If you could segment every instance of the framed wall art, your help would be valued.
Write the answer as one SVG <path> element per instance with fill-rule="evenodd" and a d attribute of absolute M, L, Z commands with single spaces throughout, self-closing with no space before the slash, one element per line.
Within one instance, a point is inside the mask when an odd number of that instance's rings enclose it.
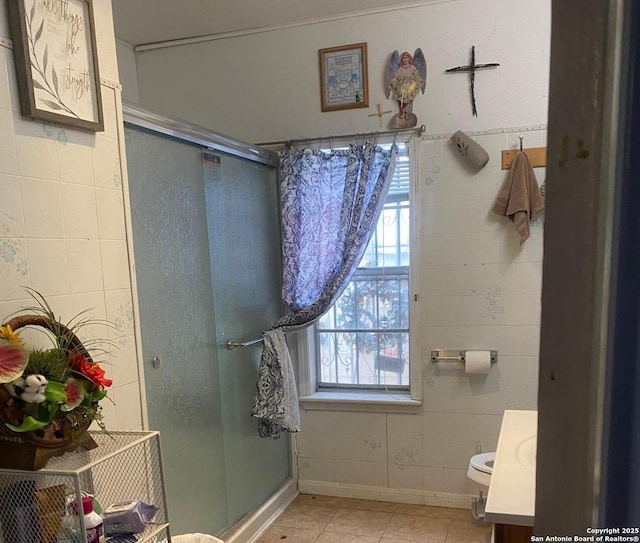
<path fill-rule="evenodd" d="M 22 114 L 27 117 L 69 125 L 77 128 L 95 132 L 104 131 L 104 127 L 92 0 L 8 0 L 10 21 Z"/>
<path fill-rule="evenodd" d="M 361 43 L 319 50 L 321 89 L 321 108 L 323 112 L 357 108 L 366 108 L 369 104 L 367 65 L 367 43 Z"/>

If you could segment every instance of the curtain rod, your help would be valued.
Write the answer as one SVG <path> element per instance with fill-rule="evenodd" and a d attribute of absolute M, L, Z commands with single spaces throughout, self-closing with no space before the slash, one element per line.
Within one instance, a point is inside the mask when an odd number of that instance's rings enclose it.
<path fill-rule="evenodd" d="M 326 136 L 310 138 L 284 140 L 258 143 L 254 145 L 261 146 L 288 145 L 286 146 L 290 147 L 295 144 L 306 142 L 311 142 L 331 140 L 337 140 L 362 136 L 374 135 L 377 136 L 386 136 L 390 135 L 395 136 L 407 133 L 415 133 L 419 136 L 423 135 L 426 131 L 426 127 L 423 123 L 420 127 L 380 132 L 371 132 L 352 134 L 346 134 L 335 136 Z"/>

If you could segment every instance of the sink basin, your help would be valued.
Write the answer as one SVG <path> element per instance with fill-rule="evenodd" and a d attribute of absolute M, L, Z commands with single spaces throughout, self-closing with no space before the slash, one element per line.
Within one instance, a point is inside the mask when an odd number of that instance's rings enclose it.
<path fill-rule="evenodd" d="M 531 436 L 519 443 L 516 449 L 516 457 L 519 463 L 529 472 L 534 473 L 536 469 L 536 464 L 537 436 Z"/>

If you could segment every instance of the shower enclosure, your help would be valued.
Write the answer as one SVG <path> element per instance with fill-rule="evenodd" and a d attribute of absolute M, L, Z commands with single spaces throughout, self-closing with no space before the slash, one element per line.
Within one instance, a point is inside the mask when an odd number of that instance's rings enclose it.
<path fill-rule="evenodd" d="M 186 124 L 164 119 L 132 106 L 125 106 L 125 135 L 142 352 L 149 428 L 160 431 L 162 445 L 172 534 L 199 532 L 219 535 L 271 495 L 290 475 L 290 439 L 268 440 L 257 438 L 257 422 L 250 414 L 262 344 L 228 351 L 225 342 L 256 339 L 282 315 L 276 164 L 273 154 Z"/>

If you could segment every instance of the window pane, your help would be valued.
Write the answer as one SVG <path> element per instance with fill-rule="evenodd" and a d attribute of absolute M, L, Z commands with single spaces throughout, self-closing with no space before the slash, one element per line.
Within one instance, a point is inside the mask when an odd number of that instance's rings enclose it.
<path fill-rule="evenodd" d="M 409 266 L 409 244 L 410 240 L 409 223 L 409 204 L 408 200 L 385 204 L 377 224 L 376 230 L 372 236 L 359 267 Z"/>
<path fill-rule="evenodd" d="M 409 320 L 408 289 L 408 270 L 403 274 L 392 274 L 380 277 L 381 271 L 374 276 L 356 275 L 349 284 L 341 296 L 334 305 L 319 321 L 317 327 L 322 330 L 376 329 L 380 330 L 393 329 L 408 329 Z"/>
<path fill-rule="evenodd" d="M 409 386 L 409 367 L 408 363 L 409 341 L 409 332 L 395 333 L 336 332 L 321 332 L 317 335 L 320 353 L 320 379 L 323 383 L 345 385 L 365 385 L 370 387 L 399 386 Z"/>
<path fill-rule="evenodd" d="M 410 219 L 409 195 L 410 163 L 404 146 L 400 150 L 390 188 L 375 230 L 353 278 L 341 296 L 316 325 L 316 349 L 319 387 L 401 388 L 407 390 L 409 383 L 409 279 Z"/>

